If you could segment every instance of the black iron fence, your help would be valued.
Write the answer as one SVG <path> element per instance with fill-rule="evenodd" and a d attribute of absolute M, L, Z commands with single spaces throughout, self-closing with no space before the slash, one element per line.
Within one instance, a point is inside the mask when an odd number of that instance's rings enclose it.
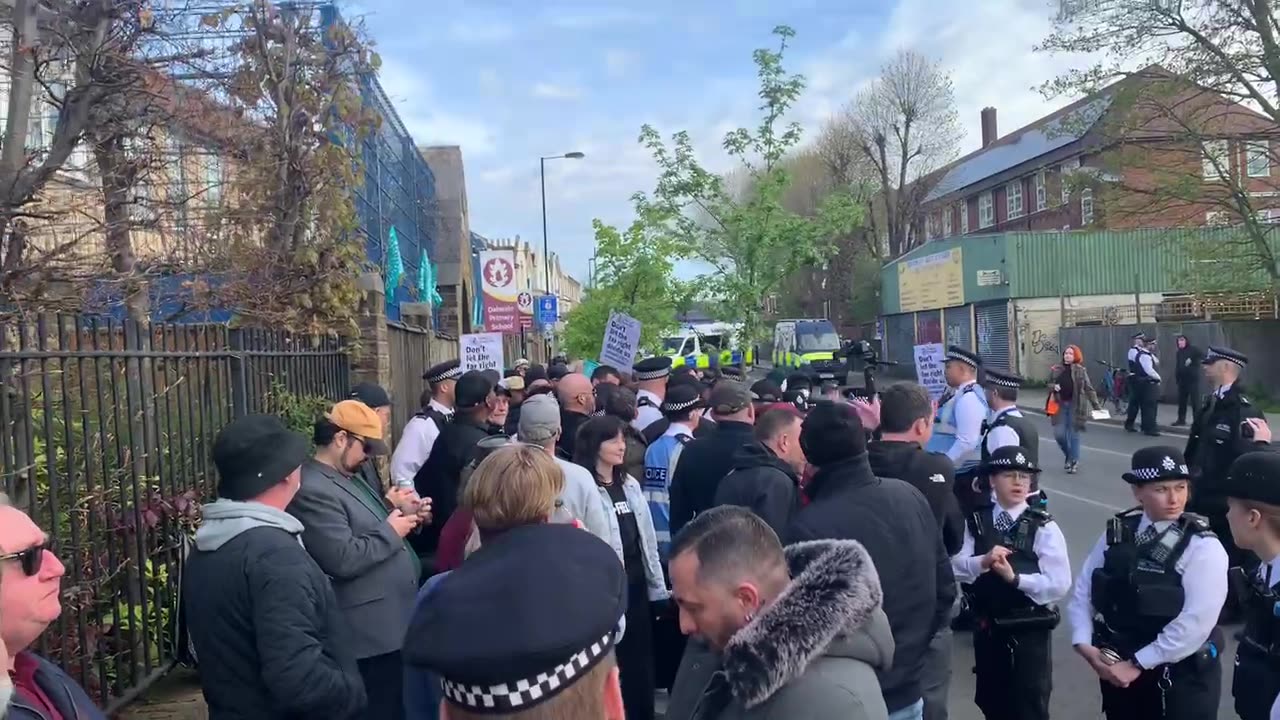
<path fill-rule="evenodd" d="M 277 412 L 293 396 L 341 397 L 348 387 L 348 358 L 339 339 L 211 325 L 149 325 L 89 320 L 74 316 L 48 315 L 0 323 L 0 486 L 49 536 L 64 567 L 61 616 L 43 637 L 38 650 L 59 662 L 109 711 L 119 708 L 172 666 L 178 654 L 177 620 L 183 547 L 198 521 L 200 503 L 213 495 L 216 476 L 208 453 L 215 433 L 232 418 L 249 412 Z"/>

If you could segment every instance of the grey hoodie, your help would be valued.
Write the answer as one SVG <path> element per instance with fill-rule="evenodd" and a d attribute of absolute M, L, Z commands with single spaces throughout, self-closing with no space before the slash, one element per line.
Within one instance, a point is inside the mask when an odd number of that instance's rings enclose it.
<path fill-rule="evenodd" d="M 204 506 L 202 511 L 203 521 L 195 535 L 195 546 L 201 551 L 211 552 L 215 551 L 242 533 L 257 527 L 276 527 L 298 537 L 299 545 L 304 527 L 300 521 L 284 511 L 260 503 L 235 501 L 222 499 Z"/>
<path fill-rule="evenodd" d="M 886 720 L 888 715 L 875 670 L 890 667 L 895 648 L 888 620 L 881 607 L 882 595 L 878 575 L 867 551 L 856 541 L 813 541 L 788 546 L 785 551 L 793 580 L 782 594 L 730 640 L 718 657 L 703 645 L 691 643 L 683 659 L 671 696 L 667 720 Z"/>

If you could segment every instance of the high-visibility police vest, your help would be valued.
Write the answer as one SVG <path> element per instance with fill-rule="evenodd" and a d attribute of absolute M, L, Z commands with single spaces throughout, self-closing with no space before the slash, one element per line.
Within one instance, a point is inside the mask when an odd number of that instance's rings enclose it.
<path fill-rule="evenodd" d="M 956 419 L 956 408 L 960 399 L 969 393 L 973 393 L 986 411 L 987 405 L 984 394 L 978 391 L 979 387 L 977 383 L 973 383 L 953 395 L 939 406 L 932 436 L 925 449 L 931 452 L 945 453 L 954 445 L 957 436 Z M 957 470 L 966 470 L 977 466 L 980 455 L 975 453 L 973 457 L 963 460 L 957 464 Z"/>
<path fill-rule="evenodd" d="M 671 541 L 670 530 L 670 498 L 669 491 L 671 478 L 684 445 L 692 439 L 689 435 L 682 433 L 672 435 L 663 435 L 652 442 L 647 449 L 645 455 L 645 477 L 643 483 L 643 489 L 650 508 L 659 548 L 660 558 L 665 562 L 668 556 Z"/>

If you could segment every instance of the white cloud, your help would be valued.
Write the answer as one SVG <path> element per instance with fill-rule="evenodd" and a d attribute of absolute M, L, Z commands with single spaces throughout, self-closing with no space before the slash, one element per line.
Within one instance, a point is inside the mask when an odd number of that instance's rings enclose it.
<path fill-rule="evenodd" d="M 531 94 L 537 98 L 557 100 L 574 100 L 580 98 L 584 92 L 579 87 L 571 85 L 560 84 L 549 82 L 538 82 L 532 87 Z"/>
<path fill-rule="evenodd" d="M 543 13 L 547 23 L 559 29 L 574 30 L 595 29 L 623 24 L 649 23 L 655 18 L 651 15 L 625 9 L 595 8 L 550 8 Z"/>
<path fill-rule="evenodd" d="M 490 125 L 477 119 L 442 111 L 441 106 L 434 98 L 430 84 L 425 74 L 401 62 L 385 59 L 379 73 L 379 81 L 414 140 L 418 145 L 460 145 L 468 155 L 483 155 L 495 152 L 497 134 Z"/>

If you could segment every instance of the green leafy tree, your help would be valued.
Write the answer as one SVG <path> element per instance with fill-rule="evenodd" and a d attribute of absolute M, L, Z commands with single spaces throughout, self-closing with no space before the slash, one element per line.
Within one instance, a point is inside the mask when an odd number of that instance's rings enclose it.
<path fill-rule="evenodd" d="M 810 217 L 789 210 L 783 202 L 793 179 L 785 159 L 802 139 L 801 127 L 784 119 L 805 88 L 804 77 L 786 72 L 782 61 L 793 30 L 780 25 L 772 31 L 778 41 L 777 50 L 757 49 L 753 55 L 759 81 L 761 121 L 754 129 L 740 128 L 726 134 L 721 147 L 739 166 L 729 181 L 700 164 L 688 132 L 678 132 L 666 143 L 655 128 L 644 125 L 639 141 L 651 151 L 660 171 L 653 194 L 636 196 L 641 221 L 659 223 L 653 232 L 670 238 L 676 247 L 687 248 L 692 258 L 710 265 L 712 270 L 698 282 L 722 318 L 742 322 L 748 342 L 765 339 L 764 314 L 765 300 L 800 268 L 820 263 L 834 253 L 833 239 L 857 226 L 861 216 L 860 206 L 843 193 L 829 194 Z"/>
<path fill-rule="evenodd" d="M 594 285 L 588 289 L 582 302 L 568 313 L 563 341 L 566 349 L 575 357 L 597 358 L 610 312 L 622 312 L 641 321 L 641 348 L 653 348 L 677 326 L 677 314 L 689 306 L 692 287 L 674 278 L 674 264 L 682 254 L 678 245 L 662 228 L 663 223 L 650 214 L 657 211 L 649 208 L 623 232 L 598 220 L 593 220 L 596 242 L 596 273 Z"/>
<path fill-rule="evenodd" d="M 1229 225 L 1233 230 L 1206 242 L 1170 232 L 1171 252 L 1190 254 L 1191 270 L 1184 279 L 1187 288 L 1198 292 L 1280 286 L 1280 259 L 1270 219 L 1280 187 L 1273 170 L 1280 161 L 1280 143 L 1266 141 L 1280 122 L 1280 37 L 1277 33 L 1277 10 L 1273 0 L 1161 0 L 1114 0 L 1107 3 L 1064 1 L 1053 31 L 1037 48 L 1041 51 L 1099 58 L 1047 81 L 1041 89 L 1047 97 L 1106 94 L 1106 113 L 1096 120 L 1097 148 L 1071 183 L 1073 188 L 1093 192 L 1096 217 L 1129 225 Z M 1093 124 L 1097 114 L 1083 114 L 1082 122 Z"/>

